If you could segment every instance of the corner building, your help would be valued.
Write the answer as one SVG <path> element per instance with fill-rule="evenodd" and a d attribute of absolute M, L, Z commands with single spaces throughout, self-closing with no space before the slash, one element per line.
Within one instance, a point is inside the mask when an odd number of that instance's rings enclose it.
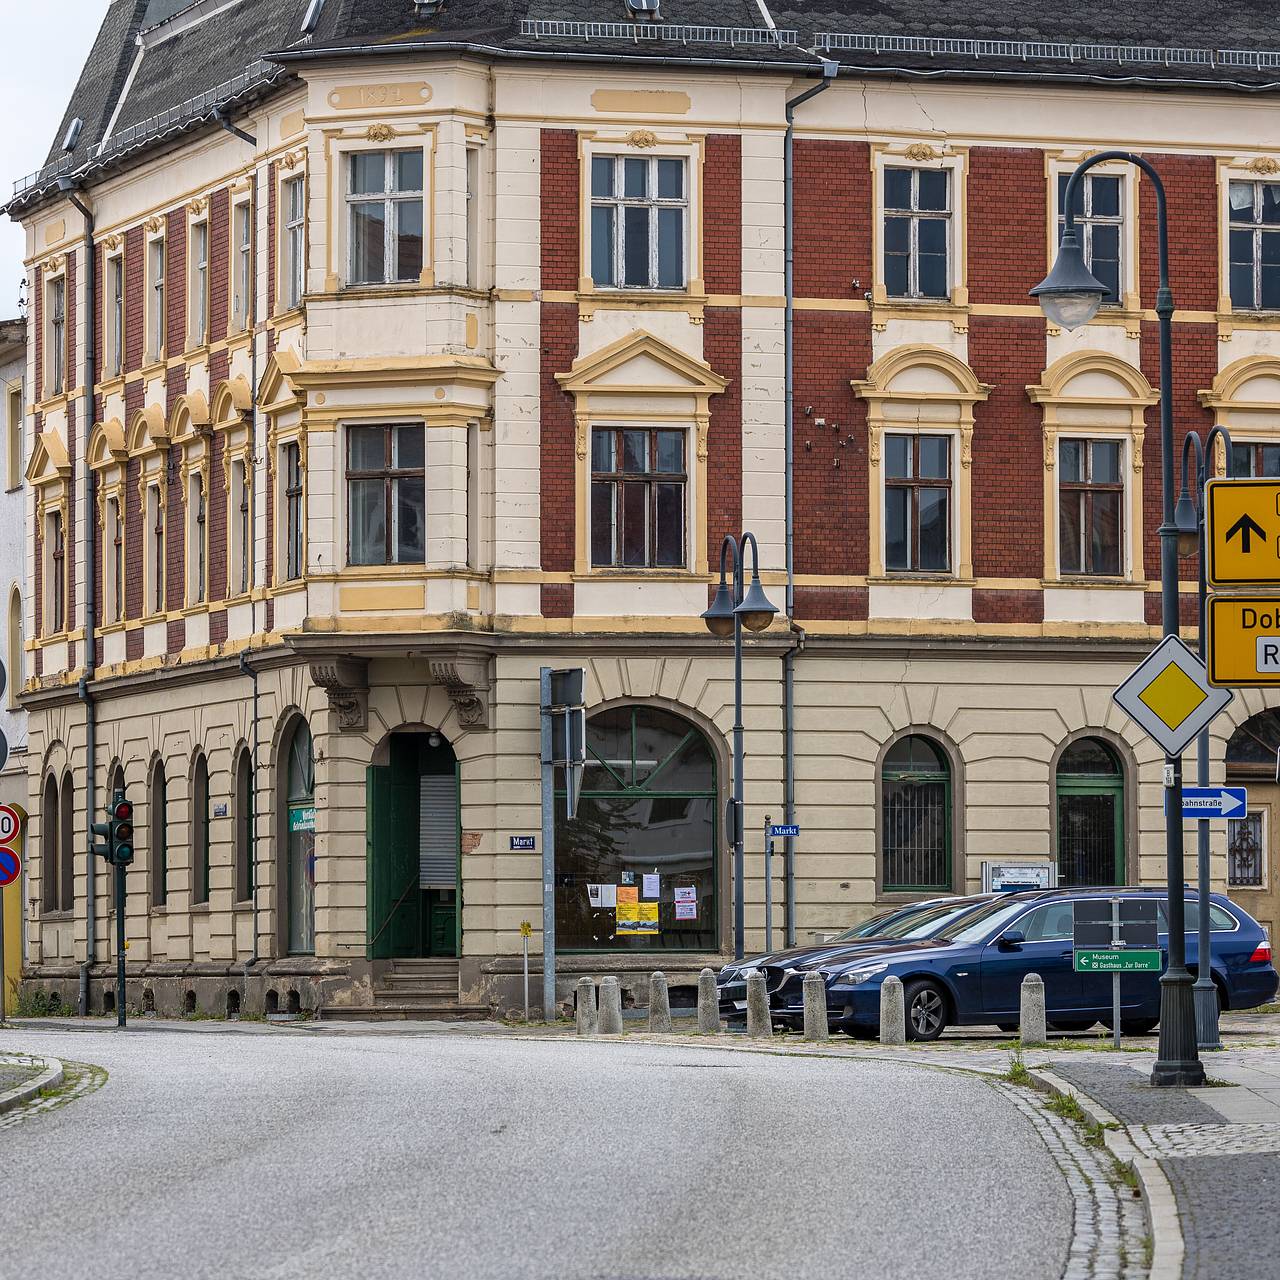
<path fill-rule="evenodd" d="M 843 927 L 884 903 L 979 886 L 984 859 L 1049 859 L 1065 884 L 1157 881 L 1163 872 L 1160 761 L 1109 698 L 1159 634 L 1154 191 L 1133 167 L 1095 168 L 1079 211 L 1091 264 L 1112 294 L 1094 322 L 1071 334 L 1049 326 L 1026 292 L 1050 267 L 1066 174 L 1095 150 L 1126 145 L 1156 164 L 1170 191 L 1178 429 L 1228 423 L 1248 474 L 1280 475 L 1280 183 L 1268 28 L 1247 3 L 1218 4 L 1178 32 L 1134 28 L 1128 4 L 1026 14 L 1023 44 L 946 5 L 828 5 L 821 17 L 764 3 L 663 0 L 656 20 L 599 5 L 113 0 L 44 170 L 19 182 L 8 211 L 26 226 L 31 290 L 24 703 L 29 712 L 29 982 L 96 1009 L 114 1003 L 110 875 L 87 855 L 89 811 L 120 785 L 138 805 L 137 859 L 128 876 L 129 1002 L 162 1011 L 474 1012 L 518 1008 L 522 920 L 541 919 L 539 829 L 538 667 L 586 667 L 591 755 L 579 819 L 558 824 L 556 886 L 562 999 L 580 973 L 615 972 L 638 1001 L 651 968 L 667 970 L 677 993 L 731 948 L 731 873 L 722 821 L 730 776 L 732 653 L 701 624 L 725 532 L 754 531 L 777 622 L 748 645 L 745 670 L 748 948 L 764 946 L 763 823 L 786 815 L 789 780 L 802 836 L 774 865 L 775 940 Z M 1252 779 L 1250 813 L 1215 837 L 1215 877 L 1275 926 L 1278 711 L 1245 692 L 1213 728 L 1213 778 Z M 796 108 L 788 191 L 787 102 L 820 82 L 823 58 L 840 65 L 825 90 Z M 785 446 L 787 328 L 794 338 L 793 451 Z M 1196 564 L 1183 561 L 1183 623 L 1194 624 Z M 794 202 L 794 290 L 787 298 L 786 197 Z"/>

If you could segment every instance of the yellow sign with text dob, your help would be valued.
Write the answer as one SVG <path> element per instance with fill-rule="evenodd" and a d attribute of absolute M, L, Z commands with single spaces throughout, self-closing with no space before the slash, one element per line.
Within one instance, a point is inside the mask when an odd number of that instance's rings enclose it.
<path fill-rule="evenodd" d="M 1280 584 L 1280 479 L 1213 479 L 1207 485 L 1206 541 L 1208 550 L 1206 570 L 1209 584 L 1214 587 L 1233 587 Z"/>
<path fill-rule="evenodd" d="M 1280 687 L 1280 596 L 1231 596 L 1211 596 L 1208 603 L 1208 682 L 1215 687 Z"/>

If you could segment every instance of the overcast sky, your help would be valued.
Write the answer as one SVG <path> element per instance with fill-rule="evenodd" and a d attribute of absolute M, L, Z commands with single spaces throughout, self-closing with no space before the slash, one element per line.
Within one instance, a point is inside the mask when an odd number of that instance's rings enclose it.
<path fill-rule="evenodd" d="M 0 116 L 9 126 L 0 131 L 0 196 L 9 199 L 14 180 L 40 168 L 108 5 L 105 0 L 3 0 L 0 30 L 7 52 L 0 81 Z M 24 232 L 10 220 L 0 216 L 0 319 L 16 316 L 19 284 L 23 276 Z"/>

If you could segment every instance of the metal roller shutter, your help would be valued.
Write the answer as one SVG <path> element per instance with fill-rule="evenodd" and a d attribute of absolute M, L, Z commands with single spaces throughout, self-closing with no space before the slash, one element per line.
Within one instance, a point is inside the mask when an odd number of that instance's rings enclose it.
<path fill-rule="evenodd" d="M 420 888 L 455 888 L 457 881 L 458 803 L 456 778 L 450 775 L 421 777 L 420 782 Z"/>

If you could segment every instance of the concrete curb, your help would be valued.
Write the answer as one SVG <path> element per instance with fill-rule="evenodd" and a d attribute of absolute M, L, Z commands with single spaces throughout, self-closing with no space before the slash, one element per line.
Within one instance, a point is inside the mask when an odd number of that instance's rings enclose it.
<path fill-rule="evenodd" d="M 1157 1160 L 1138 1151 L 1132 1142 L 1123 1123 L 1078 1088 L 1046 1068 L 1030 1068 L 1030 1074 L 1036 1082 L 1052 1093 L 1074 1097 L 1081 1108 L 1093 1123 L 1102 1126 L 1104 1143 L 1117 1159 L 1132 1167 L 1138 1179 L 1147 1211 L 1153 1248 L 1148 1280 L 1182 1280 L 1185 1246 L 1176 1199 L 1170 1183 Z"/>
<path fill-rule="evenodd" d="M 63 1062 L 55 1058 L 0 1055 L 0 1062 L 16 1063 L 22 1065 L 40 1065 L 43 1069 L 35 1078 L 0 1094 L 0 1115 L 27 1101 L 44 1089 L 58 1086 L 63 1082 L 64 1076 Z"/>

